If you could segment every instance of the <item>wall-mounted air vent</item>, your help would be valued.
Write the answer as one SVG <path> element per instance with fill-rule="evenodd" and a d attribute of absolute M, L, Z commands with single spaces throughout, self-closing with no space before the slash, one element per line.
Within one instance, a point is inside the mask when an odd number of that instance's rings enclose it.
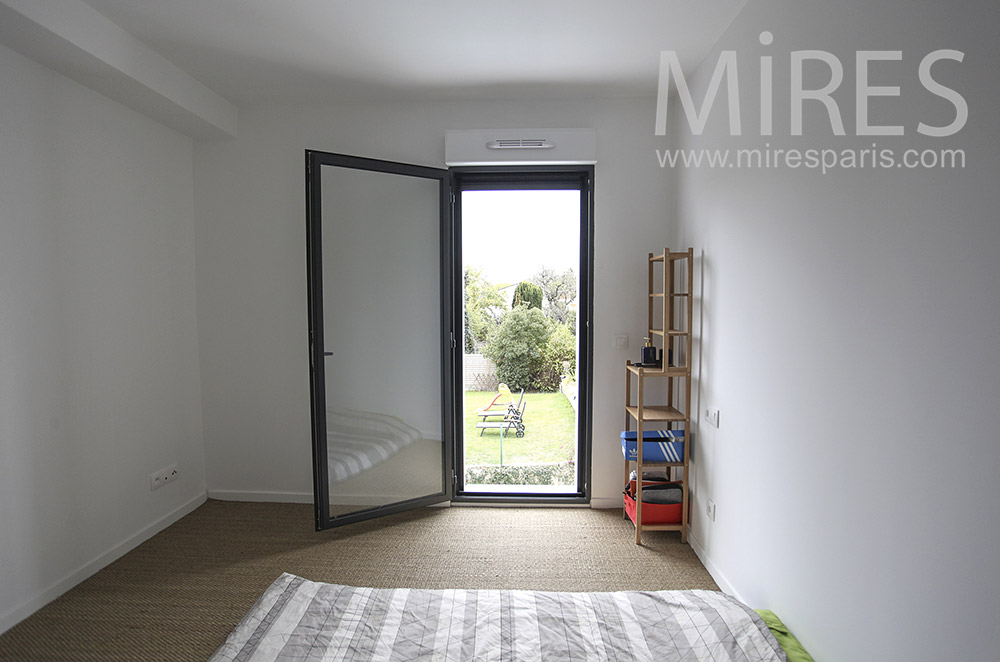
<path fill-rule="evenodd" d="M 524 139 L 519 138 L 515 139 L 498 139 L 492 140 L 486 143 L 486 147 L 493 150 L 510 149 L 551 149 L 555 147 L 555 143 L 545 139 Z"/>
<path fill-rule="evenodd" d="M 577 164 L 596 164 L 596 133 L 595 129 L 525 128 L 500 129 L 496 128 L 446 131 L 445 140 L 445 161 L 448 166 L 507 165 Z"/>

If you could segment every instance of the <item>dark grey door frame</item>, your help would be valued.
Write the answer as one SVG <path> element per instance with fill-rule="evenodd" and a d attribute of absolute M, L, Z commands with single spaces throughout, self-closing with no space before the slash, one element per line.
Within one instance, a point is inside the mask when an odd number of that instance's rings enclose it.
<path fill-rule="evenodd" d="M 462 390 L 456 386 L 462 384 L 462 350 L 454 354 L 453 377 L 455 386 L 451 408 L 455 413 L 454 502 L 584 504 L 590 502 L 591 490 L 593 327 L 594 205 L 593 199 L 594 165 L 545 165 L 540 166 L 479 166 L 455 167 L 451 169 L 452 193 L 451 234 L 453 243 L 452 306 L 451 316 L 455 320 L 462 320 L 462 286 L 461 190 L 568 189 L 580 191 L 580 282 L 578 318 L 579 322 L 578 391 L 578 491 L 574 494 L 554 496 L 542 493 L 520 493 L 511 495 L 465 492 L 464 487 L 464 470 L 458 454 L 464 439 L 463 427 L 458 419 L 463 413 Z M 461 339 L 462 327 L 455 327 L 456 338 Z"/>

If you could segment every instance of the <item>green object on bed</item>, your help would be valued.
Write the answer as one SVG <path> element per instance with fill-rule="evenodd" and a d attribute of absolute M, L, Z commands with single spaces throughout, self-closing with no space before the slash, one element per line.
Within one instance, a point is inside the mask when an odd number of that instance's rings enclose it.
<path fill-rule="evenodd" d="M 814 662 L 813 658 L 808 653 L 794 635 L 791 634 L 779 617 L 769 610 L 763 609 L 756 609 L 756 613 L 761 616 L 767 626 L 785 652 L 789 662 Z"/>

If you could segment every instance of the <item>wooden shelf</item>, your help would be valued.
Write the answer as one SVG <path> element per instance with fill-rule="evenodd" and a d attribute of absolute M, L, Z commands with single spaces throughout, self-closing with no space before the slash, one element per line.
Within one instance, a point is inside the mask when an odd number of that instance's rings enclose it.
<path fill-rule="evenodd" d="M 663 253 L 656 255 L 650 255 L 649 262 L 654 263 L 663 262 L 665 257 L 671 262 L 684 259 L 689 257 L 689 253 L 685 251 L 686 252 L 677 252 Z"/>
<path fill-rule="evenodd" d="M 687 297 L 689 302 L 693 296 L 693 248 L 681 253 L 666 248 L 659 254 L 648 253 L 647 276 L 647 326 L 649 343 L 663 359 L 662 366 L 640 366 L 626 361 L 625 421 L 624 429 L 636 432 L 638 457 L 647 427 L 655 429 L 684 430 L 683 461 L 669 462 L 664 460 L 652 461 L 625 458 L 623 476 L 626 486 L 631 481 L 630 474 L 633 466 L 638 477 L 634 505 L 631 500 L 623 504 L 623 515 L 630 517 L 635 527 L 635 543 L 641 544 L 642 531 L 678 531 L 683 544 L 687 542 L 690 511 L 689 478 L 690 428 L 691 391 L 692 309 L 691 303 L 674 306 L 674 298 Z M 643 472 L 652 468 L 683 469 L 681 521 L 677 523 L 643 524 Z M 645 379 L 667 377 L 655 390 L 647 393 Z M 682 358 L 687 365 L 667 365 Z M 646 396 L 659 402 L 647 406 Z"/>
<path fill-rule="evenodd" d="M 626 369 L 636 375 L 642 375 L 646 377 L 659 377 L 664 376 L 679 377 L 688 375 L 688 368 L 685 366 L 668 366 L 665 370 L 661 368 L 654 368 L 629 364 Z"/>
<path fill-rule="evenodd" d="M 645 531 L 683 531 L 684 527 L 682 524 L 643 524 L 641 528 Z"/>
<path fill-rule="evenodd" d="M 675 408 L 668 405 L 647 405 L 643 407 L 643 414 L 642 421 L 687 421 L 687 416 Z M 635 420 L 639 420 L 639 406 L 626 405 L 626 410 Z"/>
<path fill-rule="evenodd" d="M 643 464 L 643 468 L 653 466 L 660 468 L 667 467 L 684 467 L 684 462 L 677 462 L 655 461 L 644 460 Z"/>
<path fill-rule="evenodd" d="M 666 335 L 671 336 L 686 336 L 688 335 L 686 331 L 675 329 L 668 329 Z M 649 334 L 658 336 L 663 337 L 665 332 L 661 329 L 652 329 L 652 328 L 647 330 Z"/>

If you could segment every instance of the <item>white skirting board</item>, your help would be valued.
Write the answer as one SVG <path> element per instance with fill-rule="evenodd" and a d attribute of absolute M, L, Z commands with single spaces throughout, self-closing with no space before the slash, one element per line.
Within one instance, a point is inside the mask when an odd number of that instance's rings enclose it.
<path fill-rule="evenodd" d="M 204 504 L 208 496 L 202 493 L 139 531 L 114 547 L 88 562 L 42 591 L 37 595 L 0 616 L 0 634 L 9 629 L 36 611 L 138 546 Z"/>
<path fill-rule="evenodd" d="M 708 556 L 701 542 L 697 538 L 693 536 L 689 527 L 688 539 L 688 543 L 692 548 L 696 555 L 719 587 L 721 591 L 745 603 L 744 599 L 722 573 L 714 564 Z"/>
<path fill-rule="evenodd" d="M 226 490 L 208 490 L 208 498 L 222 501 L 288 503 L 314 503 L 312 492 L 305 493 L 291 492 L 240 491 Z"/>
<path fill-rule="evenodd" d="M 723 592 L 745 602 L 742 597 L 719 569 L 710 559 L 702 543 L 694 536 L 689 527 L 688 538 L 688 543 L 710 575 Z M 622 503 L 620 498 L 601 498 L 591 500 L 591 509 L 611 509 L 616 508 L 621 510 Z"/>

